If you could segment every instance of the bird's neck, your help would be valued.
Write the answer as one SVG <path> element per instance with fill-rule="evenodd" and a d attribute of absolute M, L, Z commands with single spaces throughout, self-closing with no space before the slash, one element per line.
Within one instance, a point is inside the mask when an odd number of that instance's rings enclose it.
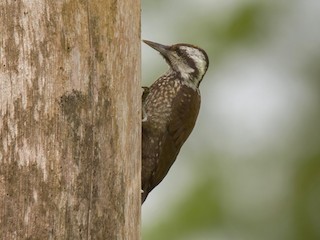
<path fill-rule="evenodd" d="M 182 84 L 187 86 L 193 89 L 193 90 L 197 90 L 199 85 L 199 81 L 195 79 L 192 73 L 193 72 L 179 71 L 175 70 L 171 68 L 165 73 L 165 76 L 175 76 L 175 79 L 180 79 L 180 80 Z"/>

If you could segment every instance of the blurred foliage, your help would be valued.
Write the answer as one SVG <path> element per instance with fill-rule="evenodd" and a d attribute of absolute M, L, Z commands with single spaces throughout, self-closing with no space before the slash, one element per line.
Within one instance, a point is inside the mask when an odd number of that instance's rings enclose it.
<path fill-rule="evenodd" d="M 271 21 L 270 17 L 280 10 L 279 9 L 278 4 L 268 4 L 264 1 L 251 1 L 240 6 L 227 17 L 223 14 L 211 15 L 204 14 L 196 17 L 196 22 L 193 18 L 189 18 L 180 25 L 184 25 L 184 27 L 179 28 L 178 35 L 187 37 L 190 39 L 194 39 L 195 42 L 199 42 L 199 36 L 201 36 L 200 43 L 202 39 L 212 41 L 208 46 L 214 54 L 215 58 L 219 59 L 230 52 L 236 47 L 246 45 L 254 44 L 256 45 L 261 44 L 268 39 L 268 34 L 271 34 L 269 27 Z M 188 29 L 192 29 L 192 31 L 185 31 L 186 27 Z"/>
<path fill-rule="evenodd" d="M 320 155 L 319 155 L 305 159 L 302 159 L 295 175 L 294 184 L 294 196 L 293 194 L 294 205 L 295 233 L 295 239 L 299 240 L 302 239 L 320 239 L 320 231 L 319 227 L 320 219 Z"/>
<path fill-rule="evenodd" d="M 188 235 L 194 232 L 201 232 L 218 225 L 221 220 L 221 210 L 219 194 L 218 195 L 217 189 L 219 189 L 218 185 L 213 186 L 214 182 L 206 178 L 206 182 L 201 182 L 194 186 L 187 196 L 184 196 L 182 200 L 171 212 L 172 217 L 170 218 L 157 223 L 157 228 L 150 231 L 145 232 L 143 238 L 146 239 L 160 240 L 165 239 L 186 239 Z M 214 193 L 211 189 L 215 189 Z M 193 206 L 199 206 L 196 208 Z"/>

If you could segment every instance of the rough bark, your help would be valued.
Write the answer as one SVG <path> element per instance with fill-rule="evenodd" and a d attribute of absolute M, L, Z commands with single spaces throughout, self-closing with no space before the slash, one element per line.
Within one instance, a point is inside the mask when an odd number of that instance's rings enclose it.
<path fill-rule="evenodd" d="M 28 0 L 22 1 L 7 0 L 0 3 L 0 141 L 0 239 L 139 239 L 140 217 L 140 116 L 140 14 L 140 0 L 119 1 L 115 0 L 68 0 L 44 1 Z"/>

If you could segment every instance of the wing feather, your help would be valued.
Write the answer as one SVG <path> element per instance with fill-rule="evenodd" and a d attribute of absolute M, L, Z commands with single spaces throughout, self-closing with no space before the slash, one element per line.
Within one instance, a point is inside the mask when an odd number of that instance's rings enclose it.
<path fill-rule="evenodd" d="M 181 90 L 175 99 L 174 99 L 172 108 L 173 110 L 172 118 L 171 118 L 167 127 L 167 131 L 164 135 L 162 141 L 162 146 L 160 154 L 160 159 L 156 170 L 152 180 L 152 188 L 158 185 L 163 179 L 166 175 L 170 168 L 174 162 L 182 146 L 192 131 L 196 121 L 199 112 L 200 102 L 200 96 L 197 92 L 190 88 L 186 88 Z"/>

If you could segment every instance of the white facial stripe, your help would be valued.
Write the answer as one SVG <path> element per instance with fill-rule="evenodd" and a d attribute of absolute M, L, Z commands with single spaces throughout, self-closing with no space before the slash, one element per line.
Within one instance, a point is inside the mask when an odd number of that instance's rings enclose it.
<path fill-rule="evenodd" d="M 179 72 L 184 76 L 182 77 L 187 78 L 189 74 L 194 72 L 194 69 L 190 67 L 186 64 L 182 62 L 180 62 L 180 60 L 179 56 L 175 53 L 174 54 L 173 53 L 174 57 L 172 60 L 172 61 L 176 63 L 173 65 L 178 66 L 179 70 Z"/>
<path fill-rule="evenodd" d="M 181 46 L 181 49 L 185 51 L 189 57 L 193 59 L 195 63 L 198 70 L 199 70 L 199 74 L 200 76 L 204 75 L 205 72 L 207 67 L 206 59 L 203 53 L 199 50 L 198 49 L 186 46 Z"/>

